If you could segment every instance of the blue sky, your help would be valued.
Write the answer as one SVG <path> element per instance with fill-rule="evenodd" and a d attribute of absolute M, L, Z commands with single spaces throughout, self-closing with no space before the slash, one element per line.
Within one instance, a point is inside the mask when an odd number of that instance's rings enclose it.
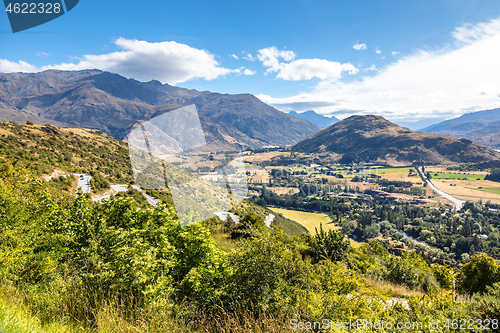
<path fill-rule="evenodd" d="M 67 69 L 100 68 L 145 81 L 153 79 L 183 87 L 226 93 L 250 93 L 284 111 L 313 109 L 317 112 L 342 118 L 352 114 L 376 113 L 393 120 L 417 120 L 430 117 L 453 117 L 470 111 L 500 107 L 500 10 L 499 0 L 465 1 L 460 0 L 408 1 L 234 1 L 113 1 L 81 0 L 78 6 L 66 15 L 44 25 L 16 34 L 11 32 L 6 13 L 0 14 L 0 72 L 34 72 L 50 68 Z"/>

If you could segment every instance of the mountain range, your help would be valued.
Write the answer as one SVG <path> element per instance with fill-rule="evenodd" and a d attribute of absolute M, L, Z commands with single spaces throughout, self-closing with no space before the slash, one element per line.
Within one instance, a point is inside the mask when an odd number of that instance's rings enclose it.
<path fill-rule="evenodd" d="M 488 110 L 464 114 L 460 117 L 448 120 L 432 125 L 421 130 L 426 133 L 443 134 L 461 138 L 467 138 L 495 149 L 500 149 L 500 109 L 491 109 L 493 110 Z"/>
<path fill-rule="evenodd" d="M 311 110 L 299 113 L 295 111 L 290 111 L 288 114 L 298 118 L 309 120 L 311 122 L 322 128 L 326 128 L 339 121 L 335 116 L 327 117 L 323 115 L 319 114 L 312 110 Z"/>
<path fill-rule="evenodd" d="M 98 70 L 68 71 L 49 70 L 41 73 L 26 73 L 0 74 L 0 121 L 30 120 L 36 123 L 47 123 L 61 126 L 97 129 L 123 140 L 136 123 L 146 121 L 180 107 L 193 104 L 197 107 L 203 130 L 211 137 L 249 148 L 256 148 L 264 146 L 281 146 L 294 144 L 319 131 L 320 127 L 307 120 L 294 117 L 269 106 L 250 94 L 229 95 L 188 89 L 162 84 L 157 81 L 141 82 L 115 74 Z"/>
<path fill-rule="evenodd" d="M 399 125 L 403 127 L 406 127 L 412 130 L 417 131 L 421 131 L 422 128 L 431 126 L 446 120 L 446 118 L 426 118 L 416 121 L 403 121 L 399 120 L 394 122 Z"/>
<path fill-rule="evenodd" d="M 378 161 L 383 161 L 393 165 L 417 161 L 429 163 L 478 162 L 496 160 L 500 159 L 500 154 L 491 149 L 466 139 L 459 139 L 448 136 L 429 134 L 413 131 L 390 122 L 382 117 L 373 115 L 365 116 L 352 116 L 343 120 L 300 142 L 292 147 L 292 151 L 307 153 L 331 153 L 342 155 L 343 162 Z"/>

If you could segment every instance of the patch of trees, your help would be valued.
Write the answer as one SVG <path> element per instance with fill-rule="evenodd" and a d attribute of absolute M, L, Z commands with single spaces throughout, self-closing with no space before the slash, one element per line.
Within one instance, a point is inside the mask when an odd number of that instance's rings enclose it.
<path fill-rule="evenodd" d="M 110 188 L 110 184 L 109 183 L 102 174 L 99 173 L 94 170 L 92 170 L 88 173 L 92 176 L 90 183 L 91 183 L 91 188 L 94 193 L 96 193 Z"/>
<path fill-rule="evenodd" d="M 498 169 L 494 169 L 487 175 L 486 175 L 484 179 L 487 180 L 498 182 L 500 182 L 500 168 L 496 168 Z"/>
<path fill-rule="evenodd" d="M 401 181 L 393 181 L 386 179 L 378 179 L 377 182 L 380 185 L 385 187 L 392 186 L 398 187 L 409 188 L 413 186 L 413 182 Z"/>

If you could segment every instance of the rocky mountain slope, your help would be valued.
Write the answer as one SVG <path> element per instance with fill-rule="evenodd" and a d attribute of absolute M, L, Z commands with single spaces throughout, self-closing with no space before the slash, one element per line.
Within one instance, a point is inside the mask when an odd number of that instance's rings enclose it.
<path fill-rule="evenodd" d="M 0 74 L 0 120 L 12 120 L 13 115 L 31 120 L 37 123 L 54 123 L 60 125 L 97 129 L 123 140 L 137 122 L 148 120 L 179 107 L 193 104 L 197 106 L 204 130 L 215 136 L 222 135 L 243 146 L 254 148 L 269 145 L 291 145 L 319 131 L 319 127 L 306 120 L 296 118 L 275 109 L 249 94 L 230 95 L 196 91 L 162 84 L 157 81 L 141 82 L 114 74 L 97 70 L 69 71 L 59 71 L 52 70 L 39 73 L 26 73 Z M 215 128 L 217 133 L 211 132 Z"/>

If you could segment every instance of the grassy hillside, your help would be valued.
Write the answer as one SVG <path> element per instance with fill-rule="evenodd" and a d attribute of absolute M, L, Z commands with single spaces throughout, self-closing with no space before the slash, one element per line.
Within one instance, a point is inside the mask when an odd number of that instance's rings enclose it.
<path fill-rule="evenodd" d="M 56 169 L 77 173 L 88 173 L 92 170 L 97 171 L 111 181 L 127 183 L 133 179 L 127 147 L 125 143 L 99 131 L 86 129 L 61 128 L 50 125 L 27 125 L 8 122 L 0 122 L 0 156 L 8 160 L 28 169 L 36 175 L 50 174 Z"/>

